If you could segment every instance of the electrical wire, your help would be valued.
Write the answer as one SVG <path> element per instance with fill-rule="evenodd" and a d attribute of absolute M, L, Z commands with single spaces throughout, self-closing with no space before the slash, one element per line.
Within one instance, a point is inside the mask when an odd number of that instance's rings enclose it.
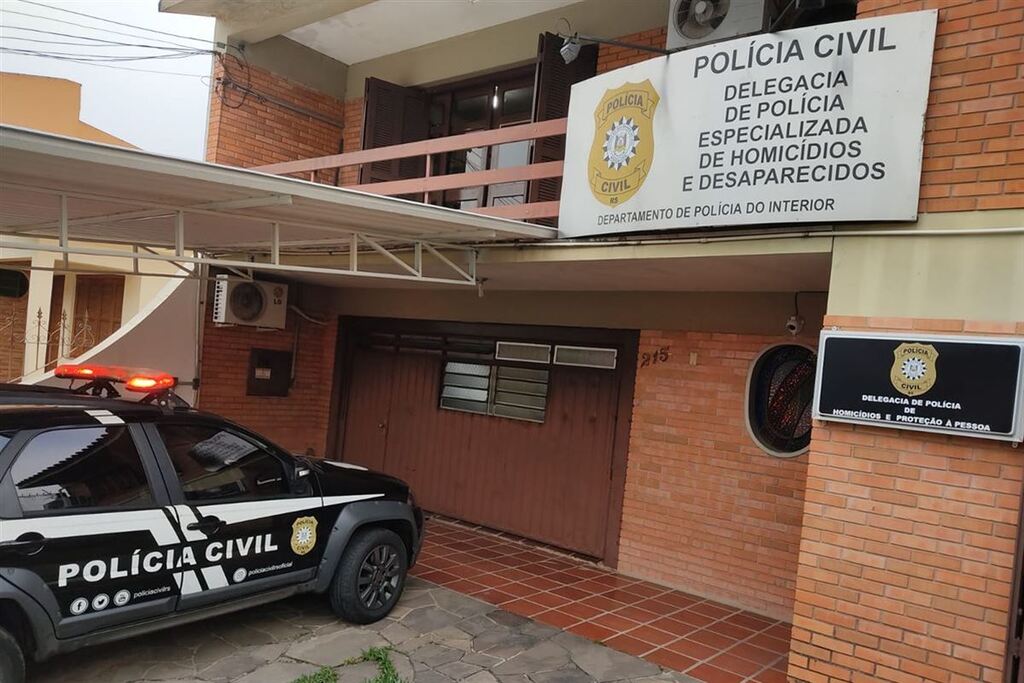
<path fill-rule="evenodd" d="M 144 47 L 148 48 L 151 46 L 129 44 L 125 43 L 107 43 L 99 45 L 95 43 L 67 41 L 56 41 L 30 37 L 6 36 L 0 36 L 0 41 L 4 42 L 9 41 L 26 42 L 34 44 L 67 46 L 95 48 L 100 47 Z M 177 48 L 158 48 L 154 47 L 151 49 L 162 49 L 173 50 Z"/>
<path fill-rule="evenodd" d="M 66 25 L 78 29 L 99 31 L 105 34 L 122 36 L 136 39 L 162 43 L 185 49 L 195 49 L 194 46 L 186 45 L 155 37 L 117 31 L 106 27 L 91 26 L 73 22 L 62 19 L 2 8 L 0 12 L 0 17 L 8 14 L 50 21 L 62 25 Z M 204 41 L 213 49 L 221 46 L 211 41 Z M 51 32 L 55 35 L 60 35 L 71 37 L 67 34 Z M 38 32 L 44 32 L 37 29 L 23 29 Z M 84 36 L 73 36 L 88 39 Z"/>
<path fill-rule="evenodd" d="M 7 53 L 33 56 L 50 57 L 56 59 L 73 59 L 78 61 L 97 62 L 117 62 L 140 61 L 171 59 L 180 59 L 203 55 L 205 53 L 188 52 L 157 55 L 127 55 L 123 56 L 107 55 L 83 54 L 71 52 L 45 51 L 0 46 L 0 51 Z"/>
<path fill-rule="evenodd" d="M 97 47 L 141 47 L 156 50 L 170 51 L 174 48 L 178 50 L 165 55 L 132 56 L 104 54 L 87 54 L 5 47 L 0 47 L 0 52 L 100 66 L 114 67 L 110 62 L 142 61 L 152 59 L 185 58 L 197 55 L 213 54 L 224 75 L 214 83 L 214 91 L 224 107 L 237 109 L 245 105 L 250 95 L 260 95 L 251 89 L 251 69 L 243 50 L 236 46 L 194 37 L 144 27 L 58 7 L 31 0 L 20 0 L 26 4 L 67 13 L 89 19 L 159 35 L 202 43 L 216 49 L 203 49 L 147 35 L 143 36 L 26 12 L 4 9 L 0 14 L 5 13 L 36 18 L 74 27 L 170 45 L 172 48 L 147 44 L 132 44 L 81 35 L 21 27 L 1 27 L 94 42 Z M 229 90 L 241 92 L 241 98 L 236 102 L 231 101 Z M 146 73 L 151 70 L 122 68 Z M 153 70 L 152 73 L 173 73 Z M 173 75 L 185 76 L 190 74 L 177 73 Z M 49 44 L 59 44 L 58 40 Z"/>
<path fill-rule="evenodd" d="M 150 45 L 143 43 L 130 43 L 90 38 L 85 36 L 77 36 L 67 35 L 63 36 L 80 42 L 50 40 L 33 37 L 26 37 L 0 34 L 0 40 L 10 40 L 45 44 L 74 46 L 95 48 L 106 47 L 132 47 L 168 51 L 195 50 L 191 48 L 182 48 L 158 45 Z M 14 30 L 23 30 L 32 31 L 32 29 L 14 26 L 3 26 L 1 31 Z M 45 34 L 54 32 L 41 32 Z"/>
<path fill-rule="evenodd" d="M 71 58 L 61 58 L 53 57 L 43 54 L 38 55 L 22 55 L 24 56 L 35 57 L 47 59 L 58 59 L 61 61 L 74 63 L 89 66 L 99 67 L 124 71 L 184 77 L 194 78 L 198 79 L 208 86 L 210 85 L 210 76 L 205 74 L 169 71 L 131 67 L 90 61 L 83 61 Z M 0 53 L 4 49 L 0 47 Z"/>
<path fill-rule="evenodd" d="M 217 79 L 214 90 L 222 105 L 230 109 L 238 109 L 244 106 L 251 92 L 251 70 L 243 52 L 238 49 L 238 56 L 226 55 L 214 55 L 222 69 L 222 76 Z M 241 85 L 232 75 L 228 65 L 229 59 L 234 59 L 244 73 L 245 82 Z M 235 104 L 230 103 L 226 92 L 231 88 L 242 92 L 241 99 Z"/>
<path fill-rule="evenodd" d="M 85 13 L 50 5 L 32 0 L 19 0 L 23 3 L 52 10 L 66 13 L 103 22 L 125 27 L 180 39 L 196 41 L 211 44 L 210 40 L 158 30 L 109 19 Z"/>

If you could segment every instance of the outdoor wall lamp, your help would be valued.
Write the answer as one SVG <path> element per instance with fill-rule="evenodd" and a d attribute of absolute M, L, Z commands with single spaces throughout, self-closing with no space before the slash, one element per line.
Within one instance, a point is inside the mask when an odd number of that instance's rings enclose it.
<path fill-rule="evenodd" d="M 643 45 L 633 44 L 615 40 L 586 36 L 582 36 L 577 33 L 570 35 L 559 34 L 564 40 L 560 53 L 566 65 L 573 62 L 578 56 L 583 43 L 591 43 L 611 45 L 645 51 L 663 55 L 672 54 L 671 50 Z"/>

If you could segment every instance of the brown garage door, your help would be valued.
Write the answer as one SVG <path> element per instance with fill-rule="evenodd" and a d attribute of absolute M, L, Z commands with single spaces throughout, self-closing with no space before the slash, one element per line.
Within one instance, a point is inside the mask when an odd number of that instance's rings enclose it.
<path fill-rule="evenodd" d="M 624 378 L 624 368 L 603 369 L 495 360 L 495 342 L 519 338 L 553 348 L 561 340 L 552 337 L 552 331 L 527 328 L 468 328 L 484 334 L 447 334 L 443 327 L 425 334 L 415 329 L 406 333 L 383 332 L 365 321 L 356 324 L 348 354 L 342 454 L 345 460 L 388 472 L 411 483 L 422 505 L 429 510 L 528 537 L 597 557 L 605 557 L 617 532 L 624 460 L 615 456 L 627 432 L 618 421 L 620 400 L 631 401 L 631 378 Z M 569 343 L 625 351 L 636 334 L 558 330 Z M 476 404 L 445 396 L 462 396 L 454 385 L 479 386 L 480 401 Z"/>

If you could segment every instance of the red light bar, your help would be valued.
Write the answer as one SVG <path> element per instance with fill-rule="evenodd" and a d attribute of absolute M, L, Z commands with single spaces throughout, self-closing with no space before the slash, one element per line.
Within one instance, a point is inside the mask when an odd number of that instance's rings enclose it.
<path fill-rule="evenodd" d="M 150 392 L 171 389 L 176 385 L 176 378 L 165 372 L 141 368 L 132 368 L 116 366 L 88 365 L 77 365 L 65 364 L 57 367 L 54 372 L 55 377 L 69 379 L 94 380 L 106 381 L 125 384 L 127 390 L 139 392 Z"/>
<path fill-rule="evenodd" d="M 125 383 L 126 390 L 141 392 L 149 392 L 173 389 L 176 385 L 176 378 L 164 372 L 147 370 L 134 370 Z"/>

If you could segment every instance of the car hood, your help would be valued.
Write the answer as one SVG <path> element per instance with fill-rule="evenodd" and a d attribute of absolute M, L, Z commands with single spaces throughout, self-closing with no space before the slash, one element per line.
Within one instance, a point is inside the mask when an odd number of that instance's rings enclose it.
<path fill-rule="evenodd" d="M 314 472 L 320 484 L 322 495 L 351 495 L 384 494 L 383 499 L 407 502 L 409 495 L 409 486 L 400 479 L 355 465 L 316 458 L 298 457 L 300 461 Z"/>

